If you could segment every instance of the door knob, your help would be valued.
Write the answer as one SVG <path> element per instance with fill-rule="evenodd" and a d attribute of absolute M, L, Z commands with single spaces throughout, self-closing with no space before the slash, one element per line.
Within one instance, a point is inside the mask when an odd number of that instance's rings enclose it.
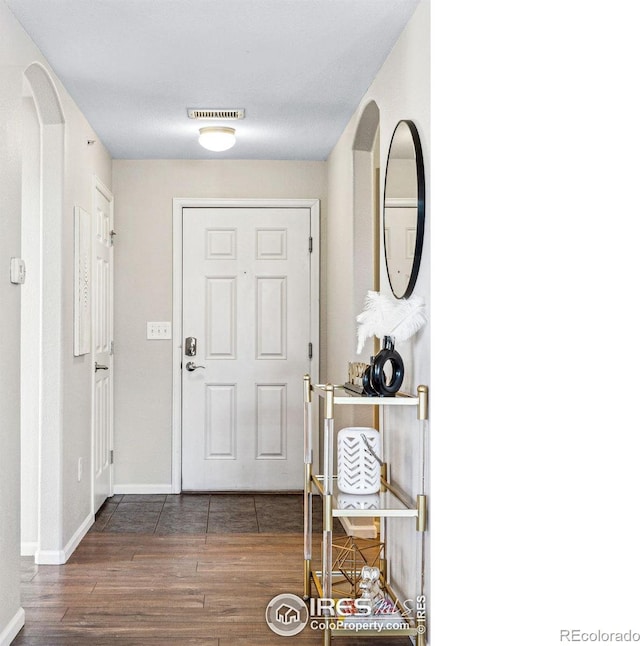
<path fill-rule="evenodd" d="M 196 364 L 192 361 L 188 361 L 185 366 L 186 370 L 191 372 L 194 371 L 199 368 L 205 368 L 205 366 L 194 365 Z"/>
<path fill-rule="evenodd" d="M 96 361 L 94 364 L 94 371 L 96 372 L 99 370 L 108 370 L 109 368 L 108 366 L 99 364 Z"/>

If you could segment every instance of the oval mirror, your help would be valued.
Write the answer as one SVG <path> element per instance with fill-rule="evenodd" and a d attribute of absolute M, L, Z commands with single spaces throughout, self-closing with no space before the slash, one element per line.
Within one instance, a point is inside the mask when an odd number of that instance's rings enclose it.
<path fill-rule="evenodd" d="M 425 218 L 425 187 L 424 166 L 421 145 L 417 129 L 413 121 L 403 120 L 397 124 L 392 137 L 387 162 L 384 193 L 384 244 L 387 272 L 393 294 L 397 298 L 408 298 L 413 291 L 419 273 L 424 234 Z"/>

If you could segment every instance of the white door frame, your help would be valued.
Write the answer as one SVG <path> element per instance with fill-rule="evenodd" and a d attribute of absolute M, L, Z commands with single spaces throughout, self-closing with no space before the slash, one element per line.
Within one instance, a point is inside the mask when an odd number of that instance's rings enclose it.
<path fill-rule="evenodd" d="M 182 303 L 183 265 L 182 251 L 183 239 L 182 220 L 183 208 L 309 208 L 311 219 L 311 235 L 313 239 L 313 252 L 310 257 L 311 299 L 311 341 L 314 349 L 311 361 L 311 375 L 312 383 L 317 383 L 319 378 L 319 363 L 320 345 L 319 341 L 320 269 L 320 229 L 319 220 L 320 208 L 318 199 L 227 199 L 205 198 L 173 198 L 173 361 L 172 370 L 173 374 L 172 449 L 172 493 L 181 493 L 182 459 L 182 347 L 183 340 L 182 321 Z M 300 397 L 302 398 L 302 375 L 300 375 L 301 384 Z M 302 434 L 302 418 L 300 431 Z"/>
<path fill-rule="evenodd" d="M 102 182 L 98 176 L 94 175 L 92 190 L 91 237 L 92 241 L 91 248 L 91 283 L 92 287 L 91 300 L 91 368 L 90 372 L 91 378 L 91 509 L 94 515 L 99 510 L 95 508 L 96 435 L 95 422 L 95 371 L 93 367 L 96 361 L 95 344 L 93 333 L 95 322 L 95 263 L 96 215 L 97 203 L 96 192 L 100 192 L 109 203 L 110 211 L 110 222 L 114 225 L 114 198 L 112 193 L 106 185 Z M 111 392 L 109 405 L 110 409 L 109 449 L 112 450 L 114 446 L 114 419 L 113 410 L 114 388 L 114 356 L 111 355 L 110 364 Z M 113 244 L 110 253 L 111 260 L 110 265 L 110 291 L 109 298 L 111 302 L 110 315 L 111 320 L 110 324 L 112 339 L 114 332 L 114 294 L 113 287 L 114 283 Z M 113 463 L 109 468 L 109 496 L 113 495 Z"/>

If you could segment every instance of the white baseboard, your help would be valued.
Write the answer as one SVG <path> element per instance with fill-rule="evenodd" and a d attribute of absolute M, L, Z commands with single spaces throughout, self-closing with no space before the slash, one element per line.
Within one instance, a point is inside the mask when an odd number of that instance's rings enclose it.
<path fill-rule="evenodd" d="M 21 541 L 21 549 L 20 556 L 34 556 L 38 548 L 39 543 L 36 541 Z"/>
<path fill-rule="evenodd" d="M 14 616 L 0 634 L 0 646 L 9 646 L 18 634 L 19 632 L 25 624 L 25 611 L 21 606 Z"/>
<path fill-rule="evenodd" d="M 95 520 L 94 514 L 90 513 L 85 519 L 64 548 L 65 562 L 69 559 L 81 541 L 93 524 Z"/>
<path fill-rule="evenodd" d="M 36 550 L 34 557 L 35 564 L 52 565 L 61 565 L 66 563 L 90 528 L 94 522 L 94 514 L 90 513 L 73 535 L 63 550 Z"/>
<path fill-rule="evenodd" d="M 114 485 L 114 494 L 118 495 L 123 494 L 172 494 L 173 492 L 171 484 L 121 484 L 117 485 Z"/>
<path fill-rule="evenodd" d="M 34 561 L 36 564 L 49 565 L 61 565 L 65 563 L 64 552 L 63 550 L 37 550 L 34 555 Z"/>

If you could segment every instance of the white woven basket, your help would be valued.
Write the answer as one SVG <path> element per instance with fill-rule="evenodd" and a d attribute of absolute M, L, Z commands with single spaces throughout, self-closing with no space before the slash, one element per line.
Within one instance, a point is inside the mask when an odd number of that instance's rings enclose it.
<path fill-rule="evenodd" d="M 380 456 L 380 438 L 379 433 L 376 429 L 365 427 L 348 427 L 340 430 L 337 437 L 338 469 L 338 478 L 337 483 L 338 487 L 343 493 L 358 494 L 370 494 L 377 493 L 380 488 L 380 465 L 367 446 L 367 442 L 376 455 Z"/>
<path fill-rule="evenodd" d="M 340 492 L 337 497 L 337 508 L 341 510 L 376 510 L 380 509 L 380 493 L 361 495 L 348 494 Z"/>

